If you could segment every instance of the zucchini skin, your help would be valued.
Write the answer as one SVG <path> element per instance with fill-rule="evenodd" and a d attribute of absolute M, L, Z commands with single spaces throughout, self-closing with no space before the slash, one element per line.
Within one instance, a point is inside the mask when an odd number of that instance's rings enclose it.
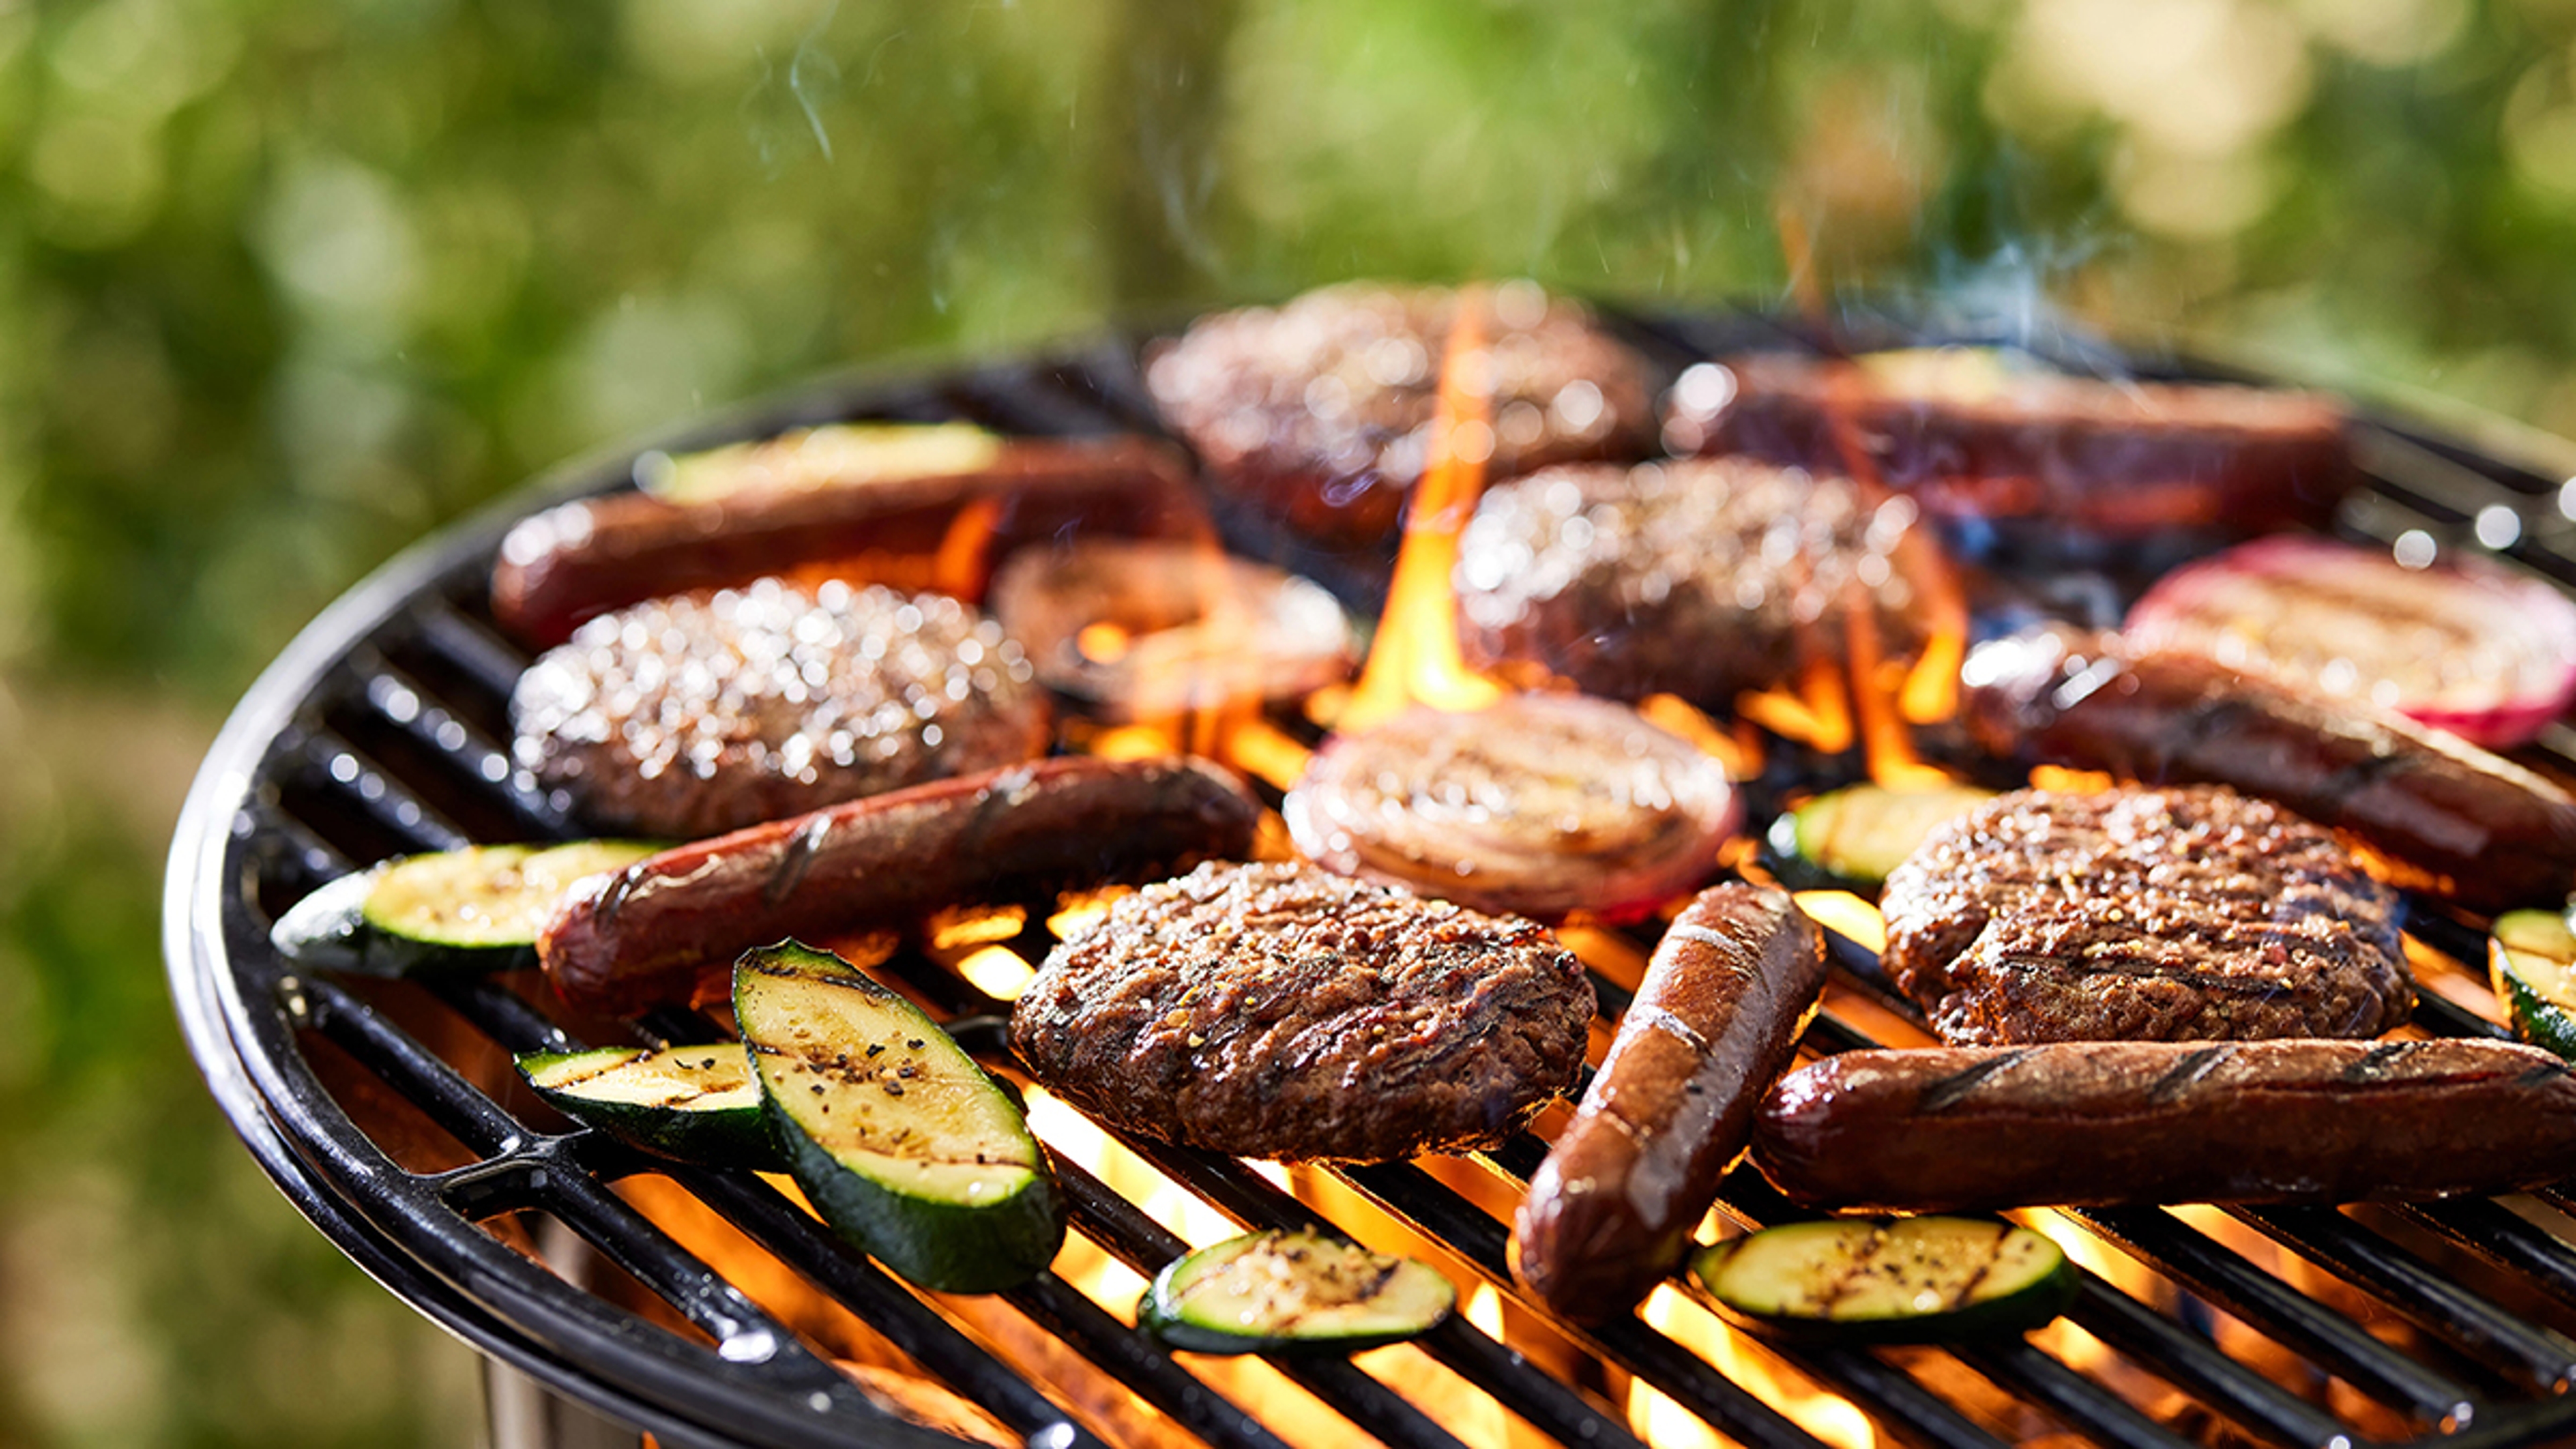
<path fill-rule="evenodd" d="M 1258 1333 L 1228 1330 L 1191 1319 L 1183 1300 L 1193 1274 L 1204 1271 L 1212 1256 L 1240 1247 L 1265 1252 L 1271 1243 L 1302 1236 L 1274 1231 L 1246 1235 L 1188 1254 L 1163 1267 L 1138 1301 L 1138 1325 L 1171 1349 L 1215 1355 L 1257 1354 L 1298 1357 L 1342 1357 L 1418 1337 L 1446 1319 L 1454 1308 L 1453 1288 L 1437 1311 L 1409 1324 L 1380 1331 Z M 1403 1258 L 1389 1275 L 1433 1271 L 1413 1260 Z M 1337 1251 L 1366 1253 L 1348 1244 L 1317 1239 Z M 1384 1255 L 1365 1254 L 1373 1260 Z"/>
<path fill-rule="evenodd" d="M 1799 1341 L 1864 1345 L 1927 1344 L 2020 1334 L 2048 1324 L 2071 1307 L 2081 1288 L 2081 1277 L 2060 1249 L 2032 1230 L 2003 1223 L 1926 1216 L 1903 1221 L 1909 1228 L 1967 1235 L 1973 1230 L 1995 1232 L 1997 1248 L 2006 1239 L 2045 1249 L 2046 1271 L 2019 1288 L 1982 1301 L 1921 1312 L 1844 1317 L 1763 1311 L 1726 1291 L 1726 1269 L 1742 1250 L 1767 1236 L 1793 1232 L 1844 1233 L 1895 1228 L 1898 1224 L 1837 1219 L 1779 1227 L 1701 1249 L 1692 1256 L 1691 1272 L 1723 1317 L 1734 1324 L 1768 1336 Z"/>
<path fill-rule="evenodd" d="M 600 1050 L 564 1053 L 527 1053 L 514 1058 L 518 1069 L 539 1097 L 575 1120 L 656 1155 L 700 1165 L 784 1172 L 787 1162 L 764 1106 L 757 1098 L 743 1107 L 717 1110 L 684 1110 L 644 1103 L 604 1101 L 569 1088 L 548 1087 L 537 1079 L 547 1068 L 582 1057 L 638 1059 L 678 1052 L 693 1058 L 729 1057 L 747 1084 L 752 1080 L 742 1043 L 729 1041 L 709 1045 L 666 1048 L 663 1052 Z"/>
<path fill-rule="evenodd" d="M 379 976 L 476 976 L 537 967 L 537 924 L 503 934 L 485 922 L 486 940 L 443 938 L 415 933 L 397 919 L 408 901 L 439 897 L 423 890 L 422 876 L 463 895 L 478 892 L 514 922 L 532 911 L 541 924 L 559 896 L 588 875 L 611 873 L 662 848 L 656 845 L 620 840 L 582 840 L 553 845 L 485 845 L 388 859 L 325 884 L 284 913 L 273 926 L 270 939 L 281 955 L 301 966 Z"/>
<path fill-rule="evenodd" d="M 791 1175 L 827 1225 L 891 1271 L 925 1289 L 959 1293 L 996 1292 L 1023 1284 L 1051 1264 L 1064 1239 L 1068 1217 L 1043 1148 L 1030 1133 L 1014 1101 L 931 1020 L 903 998 L 859 974 L 839 957 L 789 942 L 747 953 L 736 967 L 735 1007 L 763 1090 L 763 1108 Z M 796 1094 L 787 1078 L 802 1062 L 872 1056 L 865 1041 L 807 1042 L 802 1053 L 792 1043 L 764 1040 L 757 1001 L 764 979 L 815 983 L 858 992 L 905 1022 L 902 1029 L 908 1041 L 923 1041 L 996 1104 L 1019 1135 L 1031 1160 L 1005 1195 L 966 1204 L 908 1190 L 838 1156 L 821 1142 L 788 1098 Z"/>
<path fill-rule="evenodd" d="M 2563 916 L 2556 912 L 2521 911 L 2508 913 L 2495 921 L 2489 944 L 2490 978 L 2512 1028 L 2523 1039 L 2565 1057 L 2576 1058 L 2576 1013 L 2562 991 L 2550 991 L 2550 976 L 2565 976 L 2571 962 L 2576 962 L 2576 943 Z"/>
<path fill-rule="evenodd" d="M 387 968 L 371 967 L 368 956 L 369 928 L 362 908 L 379 872 L 373 868 L 345 874 L 315 889 L 282 914 L 272 926 L 271 943 L 281 956 L 300 967 L 372 974 L 400 974 Z"/>

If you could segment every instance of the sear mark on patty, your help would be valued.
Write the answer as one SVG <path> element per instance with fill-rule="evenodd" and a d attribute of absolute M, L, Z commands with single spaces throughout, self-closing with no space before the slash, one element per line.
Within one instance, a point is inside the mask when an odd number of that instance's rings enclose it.
<path fill-rule="evenodd" d="M 1546 1100 L 1572 1086 L 1583 1063 L 1595 996 L 1581 964 L 1543 928 L 1519 917 L 1491 916 L 1299 864 L 1208 865 L 1120 900 L 1093 929 L 1058 946 L 1014 1007 L 1012 1041 L 1039 1082 L 1111 1126 L 1155 1138 L 1256 1158 L 1377 1160 L 1496 1147 Z"/>
<path fill-rule="evenodd" d="M 1889 877 L 1882 903 L 1889 930 L 1884 964 L 1891 980 L 1923 1007 L 1944 1039 L 1963 1046 L 2086 1039 L 2171 1040 L 2373 1036 L 2405 1021 L 2412 1002 L 2392 890 L 2366 876 L 2328 832 L 2272 804 L 2216 786 L 2077 795 L 2030 791 L 2005 796 L 1937 831 Z"/>

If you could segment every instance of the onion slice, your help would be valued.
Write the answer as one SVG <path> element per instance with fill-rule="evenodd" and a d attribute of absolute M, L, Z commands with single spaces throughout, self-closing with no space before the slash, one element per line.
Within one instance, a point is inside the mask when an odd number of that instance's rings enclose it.
<path fill-rule="evenodd" d="M 2124 632 L 2137 648 L 2190 652 L 2324 698 L 2373 704 L 2490 748 L 2526 743 L 2576 699 L 2576 602 L 2544 582 L 2474 558 L 2419 569 L 2403 566 L 2390 553 L 2315 537 L 2290 535 L 2255 540 L 2165 575 L 2130 611 Z"/>
<path fill-rule="evenodd" d="M 1621 704 L 1584 696 L 1528 694 L 1470 714 L 1416 707 L 1368 731 L 1336 735 L 1317 751 L 1281 810 L 1298 850 L 1326 869 L 1417 891 L 1476 909 L 1556 921 L 1579 909 L 1608 920 L 1632 919 L 1707 878 L 1740 817 L 1740 802 L 1720 763 Z"/>
<path fill-rule="evenodd" d="M 1353 667 L 1350 625 L 1339 603 L 1322 586 L 1276 568 L 1188 542 L 1094 538 L 1057 546 L 1024 548 L 1002 565 L 989 594 L 990 609 L 1027 651 L 1042 682 L 1114 719 L 1136 719 L 1296 698 L 1347 676 Z"/>

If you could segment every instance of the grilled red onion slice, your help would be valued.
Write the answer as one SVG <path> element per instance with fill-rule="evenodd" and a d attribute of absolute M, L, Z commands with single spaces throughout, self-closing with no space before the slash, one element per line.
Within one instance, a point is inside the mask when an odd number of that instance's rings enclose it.
<path fill-rule="evenodd" d="M 2576 603 L 2545 583 L 2472 558 L 2420 569 L 2404 566 L 2388 552 L 2308 536 L 2279 536 L 2248 543 L 2176 571 L 2159 581 L 2131 610 L 2124 633 L 2138 648 L 2187 652 L 2327 698 L 2367 702 L 2489 747 L 2527 742 L 2576 698 Z"/>
<path fill-rule="evenodd" d="M 1321 586 L 1268 565 L 1227 555 L 1198 542 L 1096 538 L 1019 551 L 995 575 L 988 608 L 1027 650 L 1042 683 L 1092 704 L 1111 718 L 1149 718 L 1252 701 L 1295 699 L 1346 676 L 1352 668 L 1350 626 L 1340 604 Z"/>
<path fill-rule="evenodd" d="M 1419 706 L 1371 730 L 1334 736 L 1317 752 L 1281 809 L 1298 849 L 1329 870 L 1410 888 L 1480 910 L 1557 920 L 1578 909 L 1611 919 L 1633 918 L 1708 877 L 1739 816 L 1739 802 L 1719 763 L 1620 704 L 1572 695 L 1520 695 L 1477 713 L 1455 715 Z"/>

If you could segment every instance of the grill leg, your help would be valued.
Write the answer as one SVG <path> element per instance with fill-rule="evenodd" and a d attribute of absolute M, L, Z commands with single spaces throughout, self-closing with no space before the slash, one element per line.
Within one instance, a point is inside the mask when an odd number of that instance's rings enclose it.
<path fill-rule="evenodd" d="M 490 1449 L 637 1449 L 645 1442 L 638 1431 L 623 1427 L 580 1404 L 552 1392 L 533 1379 L 496 1359 L 484 1358 L 482 1366 Z"/>

